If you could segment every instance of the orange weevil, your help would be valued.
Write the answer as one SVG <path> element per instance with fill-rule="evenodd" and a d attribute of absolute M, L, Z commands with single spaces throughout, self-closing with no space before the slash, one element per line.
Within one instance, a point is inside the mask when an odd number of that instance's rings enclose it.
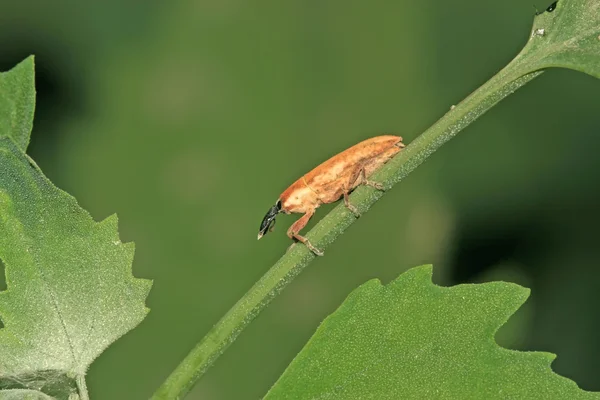
<path fill-rule="evenodd" d="M 301 177 L 282 193 L 273 207 L 269 209 L 260 226 L 258 239 L 273 229 L 277 214 L 283 212 L 287 214 L 294 213 L 300 213 L 305 214 L 288 229 L 287 234 L 289 238 L 303 243 L 315 254 L 320 256 L 324 253 L 312 245 L 309 240 L 299 234 L 321 204 L 332 203 L 343 197 L 345 206 L 357 216 L 361 216 L 356 208 L 348 200 L 349 193 L 362 183 L 380 190 L 384 187 L 379 183 L 368 180 L 371 175 L 404 147 L 401 136 L 386 135 L 372 138 L 365 140 L 332 157 Z"/>

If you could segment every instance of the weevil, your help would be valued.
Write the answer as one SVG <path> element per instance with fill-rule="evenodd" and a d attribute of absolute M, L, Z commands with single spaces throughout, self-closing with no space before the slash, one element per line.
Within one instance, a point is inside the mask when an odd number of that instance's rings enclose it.
<path fill-rule="evenodd" d="M 349 201 L 349 194 L 358 186 L 362 184 L 370 186 L 380 190 L 384 189 L 381 184 L 368 179 L 374 172 L 405 147 L 400 136 L 386 135 L 371 138 L 361 142 L 332 157 L 301 177 L 285 190 L 266 214 L 260 226 L 258 236 L 259 240 L 267 233 L 273 230 L 278 213 L 302 213 L 302 217 L 292 224 L 286 234 L 291 239 L 302 243 L 317 255 L 322 256 L 323 252 L 311 244 L 309 240 L 298 233 L 307 225 L 317 208 L 322 204 L 333 203 L 343 197 L 345 206 L 357 217 L 361 216 L 358 211 Z"/>

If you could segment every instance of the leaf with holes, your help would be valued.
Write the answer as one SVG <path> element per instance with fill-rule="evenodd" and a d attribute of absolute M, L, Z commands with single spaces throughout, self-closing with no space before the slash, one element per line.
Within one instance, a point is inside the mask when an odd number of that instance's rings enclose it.
<path fill-rule="evenodd" d="M 551 4 L 547 9 L 536 16 L 529 41 L 519 56 L 519 61 L 531 71 L 553 67 L 560 67 L 574 69 L 600 78 L 600 0 L 560 0 Z"/>
<path fill-rule="evenodd" d="M 384 287 L 376 280 L 369 281 L 354 291 L 335 313 L 327 318 L 269 392 L 265 399 L 537 399 L 600 399 L 600 394 L 580 390 L 574 382 L 555 374 L 549 366 L 555 355 L 547 353 L 514 351 L 502 348 L 494 342 L 494 333 L 528 297 L 529 290 L 515 284 L 500 282 L 440 287 L 431 282 L 431 266 L 423 266 L 408 271 Z"/>
<path fill-rule="evenodd" d="M 35 103 L 34 72 L 34 64 L 33 57 L 29 57 L 8 72 L 0 73 L 0 136 L 7 136 L 12 137 L 21 150 L 25 151 L 28 145 L 32 128 Z"/>
<path fill-rule="evenodd" d="M 124 244 L 119 241 L 116 215 L 97 223 L 79 206 L 74 198 L 54 186 L 14 143 L 12 139 L 3 136 L 0 140 L 0 257 L 4 262 L 6 268 L 7 290 L 0 293 L 0 316 L 5 326 L 0 331 L 0 397 L 33 391 L 39 394 L 38 398 L 68 398 L 71 393 L 77 393 L 87 399 L 84 376 L 89 365 L 110 344 L 140 323 L 147 313 L 144 302 L 151 285 L 151 281 L 133 278 L 131 268 L 134 250 L 133 244 Z"/>

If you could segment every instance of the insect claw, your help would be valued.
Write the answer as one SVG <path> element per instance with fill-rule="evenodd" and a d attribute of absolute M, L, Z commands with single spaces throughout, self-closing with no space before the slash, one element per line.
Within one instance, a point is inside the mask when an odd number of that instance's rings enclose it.
<path fill-rule="evenodd" d="M 362 215 L 361 214 L 355 206 L 349 203 L 345 204 L 345 206 L 354 214 L 356 218 L 358 218 Z"/>
<path fill-rule="evenodd" d="M 318 249 L 311 244 L 310 241 L 306 240 L 305 244 L 315 255 L 320 256 L 324 256 L 324 252 Z"/>
<path fill-rule="evenodd" d="M 304 244 L 308 249 L 316 255 L 319 256 L 324 256 L 324 252 L 312 245 L 309 240 L 303 237 L 302 236 L 302 240 L 295 238 L 295 240 L 297 240 Z M 295 241 L 287 248 L 286 252 L 289 252 L 297 243 L 297 241 Z"/>
<path fill-rule="evenodd" d="M 385 188 L 383 184 L 377 182 L 366 180 L 364 182 L 365 186 L 366 185 L 374 188 L 381 191 L 385 191 Z"/>

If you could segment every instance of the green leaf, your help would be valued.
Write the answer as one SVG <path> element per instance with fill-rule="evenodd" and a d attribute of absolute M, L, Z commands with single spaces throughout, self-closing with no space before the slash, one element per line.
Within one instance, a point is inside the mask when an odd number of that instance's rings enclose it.
<path fill-rule="evenodd" d="M 88 367 L 99 354 L 118 338 L 139 324 L 148 312 L 144 302 L 151 285 L 151 281 L 133 278 L 131 269 L 134 247 L 132 243 L 122 244 L 118 237 L 116 215 L 98 223 L 77 204 L 74 198 L 54 186 L 14 143 L 11 138 L 0 139 L 0 256 L 6 267 L 7 290 L 0 293 L 0 316 L 5 326 L 0 332 L 0 399 L 4 389 L 11 393 L 18 389 L 38 390 L 54 397 L 61 398 L 76 386 L 80 392 L 85 388 L 84 376 Z"/>
<path fill-rule="evenodd" d="M 514 284 L 501 282 L 440 287 L 431 282 L 431 266 L 422 266 L 408 271 L 384 287 L 376 280 L 369 281 L 354 291 L 334 314 L 328 317 L 269 392 L 266 399 L 559 399 L 600 398 L 600 394 L 581 391 L 573 381 L 555 374 L 550 367 L 554 354 L 508 350 L 497 345 L 494 339 L 495 332 L 528 297 L 529 290 Z"/>
<path fill-rule="evenodd" d="M 33 124 L 33 120 L 35 105 L 34 68 L 34 60 L 32 55 L 8 72 L 4 73 L 0 73 L 0 137 L 4 136 L 8 136 L 12 138 L 22 151 L 25 151 L 28 145 Z"/>
<path fill-rule="evenodd" d="M 552 67 L 560 67 L 574 69 L 600 78 L 600 0 L 559 0 L 556 4 L 554 9 L 550 8 L 536 17 L 534 23 L 529 42 L 521 54 L 530 71 Z"/>
<path fill-rule="evenodd" d="M 0 399 L 3 400 L 53 400 L 54 397 L 49 396 L 37 391 L 20 389 L 13 390 L 7 390 L 0 393 Z"/>

